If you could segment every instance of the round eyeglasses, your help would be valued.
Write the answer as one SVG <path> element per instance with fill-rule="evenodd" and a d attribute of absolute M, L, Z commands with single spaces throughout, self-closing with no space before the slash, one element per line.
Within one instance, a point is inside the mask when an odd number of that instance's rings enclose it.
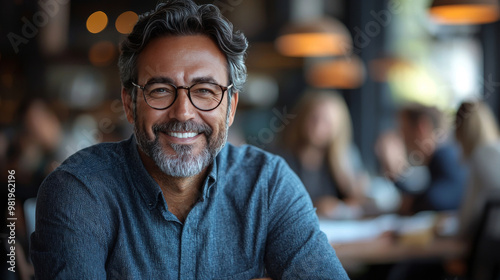
<path fill-rule="evenodd" d="M 156 82 L 147 84 L 143 86 L 141 86 L 133 82 L 132 83 L 135 87 L 142 89 L 145 102 L 152 108 L 159 110 L 164 110 L 172 106 L 177 98 L 179 89 L 186 89 L 190 101 L 193 106 L 202 111 L 210 111 L 216 109 L 221 103 L 225 92 L 233 86 L 233 84 L 226 87 L 210 82 L 202 82 L 196 83 L 188 87 L 184 86 L 178 86 L 168 83 L 160 83 Z"/>

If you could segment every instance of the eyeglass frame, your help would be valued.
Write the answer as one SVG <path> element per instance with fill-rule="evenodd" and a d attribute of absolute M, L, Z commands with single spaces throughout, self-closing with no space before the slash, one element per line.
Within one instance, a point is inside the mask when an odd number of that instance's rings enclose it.
<path fill-rule="evenodd" d="M 153 109 L 158 110 L 165 110 L 171 107 L 175 102 L 179 94 L 178 93 L 178 89 L 183 89 L 187 90 L 187 94 L 191 104 L 197 109 L 205 112 L 212 111 L 219 107 L 223 100 L 224 94 L 227 91 L 231 88 L 232 88 L 234 84 L 230 84 L 230 85 L 226 87 L 216 83 L 212 82 L 197 82 L 188 87 L 189 86 L 177 86 L 171 83 L 165 82 L 162 84 L 167 84 L 172 86 L 175 90 L 175 96 L 171 104 L 166 107 L 162 108 L 156 108 L 149 104 L 146 97 L 145 92 L 145 87 L 148 85 L 152 85 L 147 83 L 143 86 L 141 86 L 132 81 L 131 80 L 132 85 L 142 90 L 143 94 L 143 97 L 147 105 Z M 202 109 L 195 105 L 191 97 L 191 93 L 190 89 L 196 85 L 199 84 L 204 84 L 202 83 L 206 83 L 218 86 L 222 89 L 222 96 L 219 102 L 214 108 L 210 109 Z"/>

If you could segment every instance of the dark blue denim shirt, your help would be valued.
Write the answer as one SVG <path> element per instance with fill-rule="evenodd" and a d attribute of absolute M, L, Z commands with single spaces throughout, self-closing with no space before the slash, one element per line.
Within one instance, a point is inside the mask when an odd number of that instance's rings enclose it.
<path fill-rule="evenodd" d="M 101 144 L 82 150 L 71 157 L 45 179 L 39 190 L 36 217 L 36 229 L 31 238 L 31 255 L 37 279 L 248 279 L 261 277 L 266 274 L 275 279 L 348 279 L 346 274 L 326 237 L 319 229 L 315 210 L 301 182 L 282 159 L 250 146 L 236 147 L 228 144 L 217 157 L 202 187 L 199 199 L 182 224 L 169 210 L 160 188 L 147 172 L 140 159 L 134 136 L 124 142 Z"/>

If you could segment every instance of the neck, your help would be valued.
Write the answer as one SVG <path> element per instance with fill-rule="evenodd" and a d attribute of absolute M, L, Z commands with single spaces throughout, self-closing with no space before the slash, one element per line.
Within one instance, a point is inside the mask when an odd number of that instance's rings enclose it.
<path fill-rule="evenodd" d="M 171 212 L 182 222 L 184 222 L 188 214 L 201 195 L 201 188 L 208 171 L 208 167 L 198 174 L 191 177 L 174 177 L 167 175 L 161 171 L 154 161 L 148 156 L 138 147 L 137 147 L 142 161 L 147 171 L 158 184 L 161 189 L 169 210 Z"/>
<path fill-rule="evenodd" d="M 310 170 L 316 170 L 320 168 L 323 163 L 325 156 L 326 150 L 312 145 L 308 145 L 299 150 L 298 156 L 299 154 L 299 159 L 303 167 Z"/>

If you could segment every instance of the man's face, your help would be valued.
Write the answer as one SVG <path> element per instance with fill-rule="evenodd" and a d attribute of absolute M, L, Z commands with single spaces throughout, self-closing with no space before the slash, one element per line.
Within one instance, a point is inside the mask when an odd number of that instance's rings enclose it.
<path fill-rule="evenodd" d="M 433 127 L 431 121 L 428 117 L 422 117 L 415 123 L 410 121 L 408 117 L 400 113 L 399 118 L 399 124 L 401 133 L 408 153 L 410 153 L 414 151 L 418 151 L 427 153 L 429 148 L 421 143 L 428 143 L 429 140 L 433 140 L 433 132 L 434 134 Z"/>
<path fill-rule="evenodd" d="M 134 124 L 134 129 L 139 147 L 166 175 L 178 177 L 189 177 L 200 173 L 209 165 L 225 143 L 227 138 L 227 129 L 233 122 L 238 96 L 236 92 L 233 96 L 230 104 L 231 109 L 228 113 L 228 94 L 226 90 L 221 104 L 215 109 L 211 111 L 200 111 L 192 105 L 185 89 L 179 89 L 177 98 L 172 106 L 164 110 L 157 110 L 152 108 L 145 102 L 142 89 L 137 89 L 136 108 L 134 115 L 131 97 L 122 91 L 122 98 L 125 105 L 128 121 Z M 140 54 L 137 61 L 138 73 L 137 84 L 142 85 L 148 84 L 153 80 L 165 80 L 177 86 L 190 86 L 198 81 L 209 81 L 228 87 L 228 78 L 227 61 L 224 55 L 210 38 L 202 35 L 192 36 L 168 36 L 152 40 Z"/>
<path fill-rule="evenodd" d="M 405 115 L 401 114 L 399 116 L 399 126 L 401 134 L 402 137 L 406 148 L 408 152 L 410 152 L 416 149 L 415 144 L 414 145 L 417 136 L 416 129 L 416 128 Z"/>

